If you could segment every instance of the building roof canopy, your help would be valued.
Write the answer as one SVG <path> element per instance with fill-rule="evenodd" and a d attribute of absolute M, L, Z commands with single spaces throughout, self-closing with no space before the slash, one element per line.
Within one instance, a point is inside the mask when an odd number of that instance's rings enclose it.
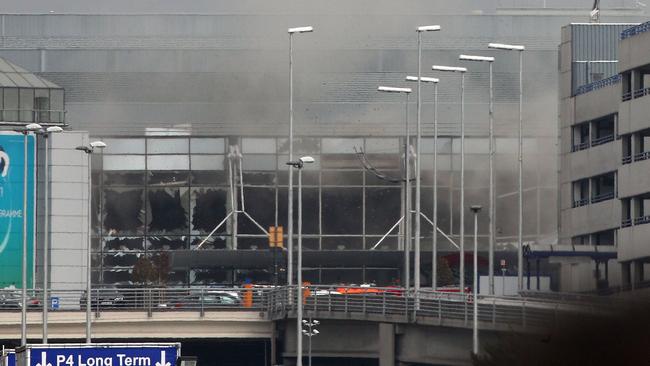
<path fill-rule="evenodd" d="M 0 88 L 26 88 L 49 89 L 62 89 L 61 87 L 52 82 L 30 72 L 0 57 Z"/>

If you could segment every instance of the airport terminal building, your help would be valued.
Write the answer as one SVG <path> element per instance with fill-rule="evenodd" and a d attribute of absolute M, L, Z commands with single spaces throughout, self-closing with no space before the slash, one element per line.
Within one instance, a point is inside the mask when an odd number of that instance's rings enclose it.
<path fill-rule="evenodd" d="M 403 215 L 401 179 L 403 172 L 405 106 L 403 96 L 377 94 L 378 85 L 407 86 L 404 77 L 417 71 L 416 26 L 421 22 L 441 25 L 443 31 L 423 36 L 423 76 L 439 76 L 438 205 L 440 249 L 456 272 L 457 250 L 450 242 L 460 240 L 460 78 L 432 73 L 431 64 L 459 65 L 459 53 L 495 55 L 496 259 L 507 258 L 509 274 L 516 274 L 517 192 L 518 55 L 486 50 L 489 42 L 524 44 L 524 244 L 557 244 L 557 56 L 561 25 L 587 18 L 589 12 L 566 2 L 548 2 L 548 9 L 532 5 L 522 8 L 497 0 L 459 5 L 457 9 L 431 8 L 424 2 L 416 4 L 412 14 L 397 14 L 388 2 L 378 2 L 370 13 L 352 3 L 347 14 L 324 5 L 320 9 L 292 8 L 289 1 L 270 8 L 262 3 L 254 10 L 243 5 L 224 5 L 208 14 L 3 14 L 0 56 L 65 90 L 65 118 L 55 122 L 65 125 L 69 131 L 51 137 L 51 197 L 52 287 L 79 288 L 84 281 L 85 253 L 88 234 L 88 157 L 74 147 L 102 139 L 108 147 L 92 154 L 91 222 L 93 283 L 131 287 L 139 282 L 135 270 L 143 258 L 171 261 L 163 284 L 181 286 L 283 282 L 286 271 L 281 263 L 287 255 L 271 249 L 264 228 L 287 225 L 289 66 L 287 28 L 303 20 L 315 27 L 314 33 L 294 37 L 295 154 L 313 156 L 316 162 L 303 169 L 303 244 L 305 251 L 305 279 L 314 283 L 361 283 L 392 284 L 400 280 L 403 242 L 398 227 L 376 245 Z M 462 65 L 469 68 L 465 82 L 466 160 L 465 203 L 488 206 L 488 65 Z M 430 219 L 432 210 L 433 118 L 434 103 L 432 86 L 422 85 L 422 211 Z M 603 10 L 603 20 L 634 23 L 644 16 L 632 1 L 620 1 L 615 8 Z M 422 219 L 423 284 L 430 284 L 432 226 Z M 479 219 L 479 255 L 487 257 L 487 214 Z M 247 212 L 231 216 L 200 249 L 199 244 L 232 210 Z M 471 212 L 465 212 L 465 247 L 471 243 Z M 408 104 L 410 126 L 415 126 L 415 93 Z M 556 270 L 551 264 L 543 266 L 546 275 Z M 35 272 L 39 273 L 39 249 L 37 245 Z"/>

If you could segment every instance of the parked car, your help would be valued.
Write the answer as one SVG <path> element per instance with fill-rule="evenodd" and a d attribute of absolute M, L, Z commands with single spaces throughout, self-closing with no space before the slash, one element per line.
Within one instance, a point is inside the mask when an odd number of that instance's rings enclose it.
<path fill-rule="evenodd" d="M 91 308 L 99 307 L 102 308 L 119 308 L 127 306 L 124 295 L 116 288 L 102 288 L 100 289 L 92 290 L 91 303 Z M 82 310 L 86 309 L 87 298 L 87 294 L 84 290 L 84 292 L 80 298 L 80 306 Z"/>
<path fill-rule="evenodd" d="M 22 295 L 20 290 L 13 290 L 15 289 L 8 290 L 4 289 L 0 291 L 0 309 L 22 309 Z M 32 296 L 28 296 L 27 301 L 27 309 L 37 309 L 41 308 L 41 299 Z"/>

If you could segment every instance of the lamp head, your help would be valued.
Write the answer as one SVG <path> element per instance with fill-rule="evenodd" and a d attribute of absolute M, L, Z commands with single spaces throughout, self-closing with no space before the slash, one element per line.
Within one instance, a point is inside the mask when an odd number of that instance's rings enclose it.
<path fill-rule="evenodd" d="M 483 56 L 469 55 L 461 54 L 459 57 L 460 60 L 469 61 L 488 62 L 494 62 L 496 58 L 492 57 Z"/>
<path fill-rule="evenodd" d="M 51 133 L 58 133 L 63 132 L 63 128 L 62 128 L 59 126 L 51 126 L 46 129 L 46 132 Z"/>
<path fill-rule="evenodd" d="M 312 331 L 313 335 L 316 335 L 320 333 L 317 329 L 313 329 Z"/>
<path fill-rule="evenodd" d="M 514 45 L 498 43 L 488 43 L 488 48 L 504 50 L 514 50 L 521 51 L 525 50 L 525 46 L 521 45 Z"/>
<path fill-rule="evenodd" d="M 27 125 L 26 124 L 25 129 L 26 131 L 30 131 L 33 132 L 38 131 L 42 129 L 42 127 L 40 124 L 36 123 L 31 123 Z"/>
<path fill-rule="evenodd" d="M 471 206 L 470 207 L 470 208 L 475 214 L 481 211 L 482 207 L 481 205 L 473 205 Z"/>
<path fill-rule="evenodd" d="M 418 32 L 438 31 L 442 30 L 441 29 L 440 25 L 429 25 L 425 26 L 419 26 L 417 29 Z"/>
<path fill-rule="evenodd" d="M 298 27 L 290 28 L 288 29 L 288 33 L 292 34 L 295 33 L 302 33 L 313 32 L 313 27 L 311 26 L 304 26 L 302 27 Z"/>
<path fill-rule="evenodd" d="M 90 145 L 93 149 L 96 148 L 102 149 L 106 147 L 107 145 L 102 141 L 92 141 L 94 142 L 90 142 L 89 146 Z"/>
<path fill-rule="evenodd" d="M 447 72 L 457 72 L 464 73 L 468 70 L 464 67 L 443 66 L 439 65 L 432 65 L 432 70 Z"/>
<path fill-rule="evenodd" d="M 384 92 L 401 93 L 411 93 L 411 88 L 403 88 L 393 87 L 383 86 L 379 86 L 378 89 L 378 91 Z"/>
<path fill-rule="evenodd" d="M 315 159 L 313 157 L 309 156 L 304 156 L 298 159 L 304 164 L 310 164 L 315 162 Z"/>

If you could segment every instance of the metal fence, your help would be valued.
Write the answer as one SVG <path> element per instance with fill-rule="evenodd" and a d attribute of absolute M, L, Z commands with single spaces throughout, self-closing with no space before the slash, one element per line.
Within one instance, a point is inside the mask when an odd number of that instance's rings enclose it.
<path fill-rule="evenodd" d="M 347 318 L 404 322 L 417 322 L 433 324 L 452 324 L 458 326 L 471 326 L 474 301 L 478 301 L 478 317 L 480 322 L 504 327 L 542 327 L 556 321 L 562 313 L 597 313 L 607 309 L 593 306 L 592 298 L 575 299 L 534 296 L 530 295 L 513 297 L 479 296 L 477 300 L 470 294 L 465 293 L 434 291 L 426 288 L 417 292 L 391 287 L 385 288 L 346 286 L 342 287 L 324 286 L 303 287 L 304 313 L 325 318 Z M 298 302 L 297 287 L 277 286 L 243 288 L 131 288 L 127 289 L 105 288 L 92 289 L 91 310 L 98 316 L 105 311 L 136 311 L 145 312 L 151 316 L 154 312 L 185 311 L 198 312 L 202 315 L 209 311 L 252 311 L 265 313 L 270 320 L 294 316 Z M 53 312 L 86 311 L 86 291 L 68 290 L 52 290 L 48 305 Z M 0 290 L 0 311 L 19 311 L 22 305 L 20 290 Z M 27 308 L 31 311 L 41 311 L 43 304 L 41 290 L 29 290 Z"/>

